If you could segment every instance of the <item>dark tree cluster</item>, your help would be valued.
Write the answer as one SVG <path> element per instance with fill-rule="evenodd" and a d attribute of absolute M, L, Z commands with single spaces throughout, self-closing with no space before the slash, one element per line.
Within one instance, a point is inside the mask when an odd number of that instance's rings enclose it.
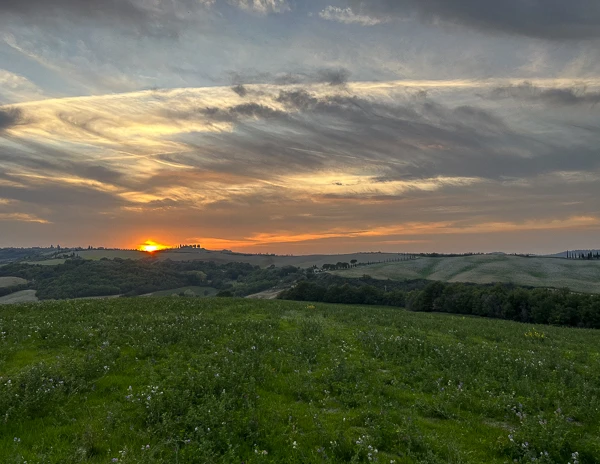
<path fill-rule="evenodd" d="M 315 279 L 303 281 L 280 295 L 280 299 L 348 304 L 382 305 L 404 307 L 411 311 L 426 312 L 442 312 L 510 320 L 527 323 L 544 324 L 600 329 L 600 295 L 577 294 L 565 289 L 547 289 L 520 287 L 508 284 L 483 285 L 459 283 L 430 282 L 423 285 L 423 281 L 416 281 L 414 290 L 408 290 L 395 287 L 387 280 L 385 284 L 371 285 L 365 282 L 359 285 L 355 282 L 335 283 L 328 285 Z"/>
<path fill-rule="evenodd" d="M 566 251 L 566 259 L 591 260 L 600 260 L 600 251 L 596 250 L 589 250 L 585 251 L 579 250 L 574 251 Z"/>
<path fill-rule="evenodd" d="M 78 259 L 69 259 L 63 264 L 49 266 L 11 263 L 0 268 L 0 276 L 11 276 L 20 277 L 30 282 L 25 288 L 35 289 L 39 299 L 65 299 L 85 297 L 118 295 L 133 296 L 190 286 L 205 286 L 229 291 L 235 296 L 243 296 L 265 290 L 278 285 L 288 285 L 304 275 L 303 271 L 291 267 L 264 269 L 245 263 L 231 263 L 219 265 L 213 262 L 197 261 L 160 261 L 155 259 L 135 260 L 116 258 L 112 260 L 104 258 L 97 261 Z M 16 291 L 16 287 L 9 287 L 7 294 Z"/>

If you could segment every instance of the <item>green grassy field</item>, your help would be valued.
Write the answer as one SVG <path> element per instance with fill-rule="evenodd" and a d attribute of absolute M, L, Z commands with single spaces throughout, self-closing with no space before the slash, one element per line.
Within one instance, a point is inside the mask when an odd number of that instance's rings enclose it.
<path fill-rule="evenodd" d="M 420 258 L 416 260 L 377 264 L 366 267 L 361 267 L 335 272 L 342 276 L 357 277 L 367 274 L 378 279 L 406 280 L 418 278 L 451 282 L 468 282 L 479 283 L 510 282 L 520 285 L 561 288 L 568 287 L 573 291 L 591 293 L 600 293 L 600 261 L 570 260 L 555 258 L 529 258 L 500 255 L 478 255 L 476 256 L 429 258 Z"/>
<path fill-rule="evenodd" d="M 219 291 L 217 289 L 210 287 L 190 286 L 160 291 L 149 294 L 143 296 L 161 297 L 165 297 L 175 295 L 179 296 L 182 292 L 187 296 L 208 297 L 216 295 Z"/>
<path fill-rule="evenodd" d="M 27 280 L 21 278 L 15 277 L 0 277 L 0 288 L 5 287 L 10 287 L 27 283 Z"/>
<path fill-rule="evenodd" d="M 52 302 L 1 308 L 0 315 L 0 463 L 218 463 L 319 463 L 324 462 L 447 463 L 568 462 L 591 463 L 600 463 L 600 337 L 596 331 L 529 326 L 503 321 L 406 312 L 398 309 L 230 299 L 137 298 L 108 300 Z"/>
<path fill-rule="evenodd" d="M 16 292 L 0 297 L 0 305 L 7 304 L 13 304 L 34 302 L 38 301 L 35 290 L 25 290 Z"/>
<path fill-rule="evenodd" d="M 56 258 L 58 259 L 50 259 L 38 261 L 25 261 L 22 263 L 27 264 L 33 264 L 38 265 L 51 266 L 60 264 L 64 264 L 66 260 L 61 258 Z"/>

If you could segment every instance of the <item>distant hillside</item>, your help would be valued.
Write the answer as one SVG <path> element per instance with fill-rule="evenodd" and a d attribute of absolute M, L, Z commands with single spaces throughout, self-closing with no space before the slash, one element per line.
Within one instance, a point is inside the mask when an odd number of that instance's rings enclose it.
<path fill-rule="evenodd" d="M 334 272 L 342 276 L 357 277 L 367 274 L 377 279 L 405 280 L 410 279 L 425 279 L 449 282 L 465 282 L 482 283 L 507 282 L 528 286 L 561 288 L 568 287 L 573 291 L 589 293 L 600 293 L 600 260 L 571 260 L 543 257 L 521 257 L 505 255 L 478 255 L 472 256 L 429 258 L 420 258 L 416 260 L 379 264 Z"/>
<path fill-rule="evenodd" d="M 184 248 L 157 252 L 152 255 L 155 259 L 161 260 L 184 261 L 212 261 L 217 264 L 238 263 L 246 263 L 264 268 L 273 265 L 277 267 L 292 266 L 301 268 L 320 267 L 324 264 L 334 264 L 341 262 L 350 263 L 353 259 L 360 263 L 376 262 L 397 259 L 403 255 L 398 253 L 362 253 L 331 255 L 317 255 L 287 256 L 260 254 L 254 254 L 236 253 L 228 251 L 217 251 L 201 249 Z M 91 260 L 98 260 L 103 258 L 142 259 L 151 256 L 146 252 L 131 250 L 83 250 L 75 253 L 81 258 Z"/>

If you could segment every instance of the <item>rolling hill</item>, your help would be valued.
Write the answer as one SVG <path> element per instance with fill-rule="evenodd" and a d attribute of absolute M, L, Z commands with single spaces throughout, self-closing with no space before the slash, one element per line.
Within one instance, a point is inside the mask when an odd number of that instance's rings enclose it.
<path fill-rule="evenodd" d="M 334 272 L 342 276 L 357 277 L 367 274 L 376 279 L 406 280 L 413 279 L 424 279 L 454 282 L 491 283 L 498 282 L 512 283 L 528 286 L 562 288 L 567 287 L 576 292 L 600 293 L 600 261 L 572 260 L 538 257 L 523 257 L 493 254 L 455 257 L 421 258 L 415 260 L 378 264 Z"/>
<path fill-rule="evenodd" d="M 348 263 L 354 259 L 361 263 L 384 261 L 401 257 L 400 253 L 361 253 L 330 255 L 304 255 L 294 256 L 238 253 L 226 251 L 218 251 L 186 248 L 160 251 L 151 255 L 146 252 L 131 250 L 88 250 L 78 251 L 76 255 L 87 260 L 98 260 L 103 258 L 112 259 L 116 258 L 127 259 L 146 259 L 150 257 L 159 260 L 186 261 L 212 261 L 218 264 L 224 264 L 237 262 L 246 263 L 264 268 L 273 265 L 277 267 L 292 266 L 301 268 L 320 267 L 324 264 L 335 264 L 340 261 Z M 44 264 L 43 260 L 38 264 Z"/>
<path fill-rule="evenodd" d="M 18 277 L 14 277 L 9 276 L 5 277 L 0 277 L 0 288 L 6 287 L 10 287 L 25 284 L 27 283 L 27 280 Z"/>

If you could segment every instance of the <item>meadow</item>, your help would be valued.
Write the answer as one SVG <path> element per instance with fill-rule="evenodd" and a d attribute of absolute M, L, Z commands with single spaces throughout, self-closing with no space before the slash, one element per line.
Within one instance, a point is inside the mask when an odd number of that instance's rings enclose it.
<path fill-rule="evenodd" d="M 35 290 L 24 290 L 5 295 L 0 297 L 0 305 L 9 304 L 25 303 L 38 301 Z"/>
<path fill-rule="evenodd" d="M 474 255 L 455 257 L 421 257 L 415 260 L 374 264 L 367 267 L 360 267 L 334 272 L 342 276 L 351 277 L 361 277 L 364 273 L 378 279 L 406 280 L 417 279 L 437 280 L 447 282 L 469 282 L 483 284 L 500 282 L 527 286 L 560 288 L 567 287 L 574 291 L 586 293 L 600 293 L 600 260 L 569 260 L 561 258 L 535 257 L 525 257 L 505 255 Z"/>
<path fill-rule="evenodd" d="M 198 297 L 210 297 L 215 296 L 218 292 L 218 290 L 212 287 L 192 286 L 178 288 L 160 291 L 140 296 L 165 297 L 175 296 Z"/>
<path fill-rule="evenodd" d="M 24 279 L 19 278 L 15 277 L 0 277 L 0 288 L 9 287 L 27 283 L 28 282 Z"/>
<path fill-rule="evenodd" d="M 407 311 L 401 309 L 220 298 L 140 298 L 52 302 L 7 306 L 0 308 L 0 463 L 199 463 L 306 463 L 339 462 L 422 463 L 600 462 L 600 339 L 597 331 L 517 324 L 513 322 Z"/>

